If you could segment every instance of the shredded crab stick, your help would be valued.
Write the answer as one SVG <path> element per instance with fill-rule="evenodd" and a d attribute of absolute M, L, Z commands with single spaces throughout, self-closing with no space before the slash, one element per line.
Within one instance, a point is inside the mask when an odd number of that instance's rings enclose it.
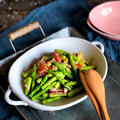
<path fill-rule="evenodd" d="M 82 53 L 70 53 L 62 50 L 56 49 L 53 53 L 44 56 L 39 59 L 38 62 L 33 65 L 33 68 L 29 69 L 28 71 L 24 71 L 22 72 L 22 76 L 24 81 L 25 93 L 25 95 L 29 97 L 32 101 L 37 100 L 42 101 L 39 103 L 45 104 L 58 100 L 62 97 L 72 97 L 82 92 L 83 88 L 81 81 L 79 77 L 79 71 L 85 71 L 89 69 L 93 69 L 96 68 L 92 65 L 89 65 L 89 64 L 85 58 L 84 58 Z"/>

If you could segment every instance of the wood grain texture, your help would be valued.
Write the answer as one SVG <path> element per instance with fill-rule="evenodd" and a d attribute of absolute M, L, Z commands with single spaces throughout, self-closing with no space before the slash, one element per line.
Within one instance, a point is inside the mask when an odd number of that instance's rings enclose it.
<path fill-rule="evenodd" d="M 42 6 L 49 3 L 50 2 L 54 0 L 2 0 L 4 1 L 0 3 L 0 32 L 1 32 L 6 29 L 10 27 L 10 26 L 14 24 L 26 16 L 29 12 L 35 8 Z"/>

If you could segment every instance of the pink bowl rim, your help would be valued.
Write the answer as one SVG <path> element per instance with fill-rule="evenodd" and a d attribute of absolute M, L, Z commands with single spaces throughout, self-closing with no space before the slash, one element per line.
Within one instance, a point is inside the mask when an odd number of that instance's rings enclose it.
<path fill-rule="evenodd" d="M 106 34 L 108 34 L 114 36 L 120 36 L 120 35 L 116 34 L 109 33 L 105 31 L 101 30 L 100 29 L 93 25 L 92 21 L 90 20 L 90 16 L 95 9 L 105 5 L 108 4 L 115 3 L 119 3 L 120 5 L 120 0 L 118 1 L 111 1 L 105 2 L 101 4 L 97 5 L 93 8 L 91 10 L 89 13 L 88 17 L 90 22 L 92 25 L 93 26 L 94 26 L 95 30 L 97 28 L 98 30 L 105 33 Z"/>
<path fill-rule="evenodd" d="M 87 24 L 91 29 L 99 34 L 100 34 L 100 35 L 113 40 L 120 41 L 120 36 L 111 35 L 101 31 L 98 30 L 100 29 L 96 29 L 90 22 L 88 17 L 87 22 Z"/>
<path fill-rule="evenodd" d="M 120 38 L 120 35 L 116 35 L 105 32 L 99 29 L 91 23 L 90 19 L 88 17 L 87 22 L 89 22 L 90 26 L 92 26 L 95 30 L 100 32 L 101 33 L 111 36 L 115 37 Z"/>

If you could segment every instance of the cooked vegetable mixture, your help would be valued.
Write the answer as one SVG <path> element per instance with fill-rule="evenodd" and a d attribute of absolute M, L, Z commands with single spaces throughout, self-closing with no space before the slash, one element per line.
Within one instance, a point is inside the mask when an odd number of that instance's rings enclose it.
<path fill-rule="evenodd" d="M 92 68 L 93 70 L 94 66 L 89 66 L 88 62 L 86 60 L 81 52 L 79 53 L 70 53 L 62 50 L 56 49 L 54 52 L 48 55 L 44 55 L 38 62 L 33 65 L 33 68 L 27 71 L 22 73 L 22 77 L 24 78 L 25 94 L 27 96 L 33 101 L 36 100 L 40 100 L 41 103 L 44 104 L 58 100 L 62 97 L 72 97 L 80 93 L 83 88 L 82 84 L 79 77 L 79 71 L 82 71 L 87 70 Z"/>

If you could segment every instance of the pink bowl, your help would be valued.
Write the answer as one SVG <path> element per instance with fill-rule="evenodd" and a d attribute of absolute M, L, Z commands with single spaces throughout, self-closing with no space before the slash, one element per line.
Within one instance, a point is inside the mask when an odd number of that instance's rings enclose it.
<path fill-rule="evenodd" d="M 106 32 L 110 34 L 116 35 L 120 35 L 120 1 L 110 1 L 112 2 L 107 2 L 103 4 L 99 5 L 92 9 L 90 13 L 89 14 L 89 19 L 92 24 L 97 28 L 102 31 Z"/>
<path fill-rule="evenodd" d="M 120 40 L 120 36 L 111 35 L 101 31 L 97 29 L 90 23 L 89 18 L 87 21 L 88 26 L 93 30 L 103 36 L 110 39 L 115 40 Z"/>

